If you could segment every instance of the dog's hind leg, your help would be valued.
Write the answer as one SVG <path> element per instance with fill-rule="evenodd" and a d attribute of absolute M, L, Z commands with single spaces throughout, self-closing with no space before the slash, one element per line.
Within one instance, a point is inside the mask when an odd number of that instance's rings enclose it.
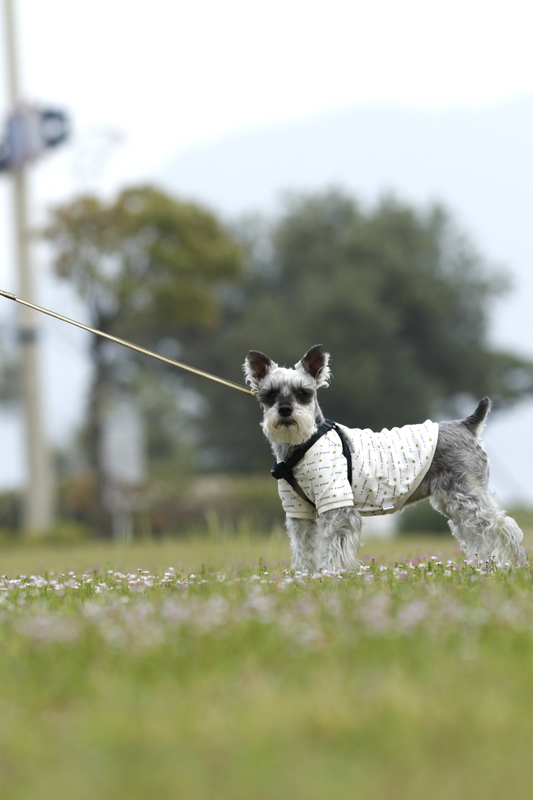
<path fill-rule="evenodd" d="M 362 523 L 361 516 L 354 508 L 341 508 L 323 512 L 317 520 L 318 534 L 318 567 L 328 571 L 336 571 L 344 568 L 348 570 L 357 569 L 360 565 L 358 558 Z"/>
<path fill-rule="evenodd" d="M 312 573 L 316 571 L 317 567 L 317 525 L 316 520 L 295 518 L 288 517 L 286 520 L 286 527 L 292 549 L 291 566 L 292 570 Z"/>
<path fill-rule="evenodd" d="M 479 405 L 474 414 L 462 421 L 448 421 L 440 424 L 438 442 L 433 462 L 417 498 L 430 494 L 431 505 L 447 517 L 452 533 L 459 542 L 467 557 L 484 561 L 494 557 L 499 566 L 511 560 L 524 561 L 528 558 L 526 552 L 520 544 L 523 534 L 516 522 L 505 513 L 488 489 L 489 473 L 489 461 L 483 445 L 478 435 L 491 403 L 486 397 Z"/>
<path fill-rule="evenodd" d="M 527 553 L 521 545 L 523 534 L 515 520 L 508 516 L 487 489 L 480 487 L 465 494 L 460 492 L 452 494 L 435 492 L 429 500 L 434 508 L 447 516 L 452 534 L 457 539 L 468 558 L 484 561 L 494 558 L 498 566 L 513 560 L 522 562 L 527 560 Z"/>

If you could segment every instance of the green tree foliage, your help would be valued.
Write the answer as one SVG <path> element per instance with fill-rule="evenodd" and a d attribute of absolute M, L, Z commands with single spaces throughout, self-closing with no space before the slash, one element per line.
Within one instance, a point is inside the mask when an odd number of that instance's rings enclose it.
<path fill-rule="evenodd" d="M 152 187 L 139 187 L 124 191 L 109 204 L 93 196 L 85 196 L 53 210 L 45 235 L 53 247 L 56 274 L 72 285 L 86 304 L 90 325 L 106 333 L 132 339 L 137 343 L 150 344 L 164 337 L 176 337 L 196 328 L 214 328 L 219 320 L 221 288 L 240 274 L 242 259 L 240 247 L 212 214 L 196 205 L 179 201 Z M 93 464 L 99 477 L 97 526 L 100 531 L 106 530 L 102 501 L 102 420 L 106 397 L 115 383 L 131 383 L 133 373 L 122 368 L 134 358 L 129 351 L 96 336 L 92 339 L 91 352 L 94 367 L 89 413 L 89 439 Z M 142 364 L 146 367 L 151 360 L 145 357 Z"/>
<path fill-rule="evenodd" d="M 262 350 L 280 364 L 293 365 L 312 344 L 321 343 L 332 355 L 333 385 L 320 396 L 325 415 L 351 426 L 377 429 L 416 422 L 440 412 L 453 412 L 456 399 L 467 394 L 477 399 L 487 393 L 498 403 L 510 403 L 532 389 L 532 365 L 510 355 L 492 351 L 487 342 L 487 324 L 491 301 L 505 289 L 505 281 L 483 261 L 443 208 L 436 206 L 420 211 L 389 197 L 381 201 L 373 210 L 363 210 L 347 195 L 334 191 L 315 195 L 289 197 L 284 213 L 273 224 L 261 219 L 242 226 L 249 253 L 247 274 L 239 292 L 228 297 L 225 316 L 215 337 L 198 337 L 188 356 L 206 368 L 235 380 L 248 349 Z M 255 403 L 228 392 L 202 387 L 212 398 L 204 428 L 209 464 L 238 468 L 264 468 L 269 458 L 258 427 L 259 411 Z"/>
<path fill-rule="evenodd" d="M 141 187 L 123 191 L 116 200 L 108 204 L 93 196 L 85 196 L 54 210 L 45 235 L 52 242 L 55 252 L 55 268 L 58 275 L 73 285 L 87 305 L 93 322 L 101 329 L 115 334 L 132 329 L 143 335 L 173 333 L 188 324 L 211 326 L 218 320 L 219 306 L 216 288 L 222 281 L 235 278 L 241 270 L 240 249 L 213 215 L 196 205 L 179 201 L 152 187 Z"/>

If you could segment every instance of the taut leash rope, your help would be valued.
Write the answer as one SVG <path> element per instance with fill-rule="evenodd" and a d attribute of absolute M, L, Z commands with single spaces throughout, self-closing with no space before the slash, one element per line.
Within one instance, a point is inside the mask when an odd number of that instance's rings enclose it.
<path fill-rule="evenodd" d="M 122 339 L 98 330 L 45 308 L 24 300 L 9 292 L 0 289 L 0 295 L 35 310 L 75 326 L 89 332 L 105 338 L 128 348 L 194 374 L 200 376 L 249 395 L 253 395 L 253 392 L 248 388 L 242 385 L 220 378 L 202 370 L 195 368 L 178 361 L 171 359 Z"/>

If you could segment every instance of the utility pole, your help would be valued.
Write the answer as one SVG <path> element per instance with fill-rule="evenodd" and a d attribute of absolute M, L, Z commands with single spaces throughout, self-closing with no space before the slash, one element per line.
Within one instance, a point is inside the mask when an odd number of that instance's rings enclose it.
<path fill-rule="evenodd" d="M 52 476 L 50 455 L 44 439 L 41 412 L 41 398 L 37 351 L 37 327 L 34 312 L 30 309 L 22 307 L 19 313 L 19 342 L 21 350 L 21 369 L 27 464 L 24 516 L 24 529 L 30 533 L 43 534 L 50 528 L 53 516 L 52 507 Z M 12 171 L 16 241 L 16 256 L 18 264 L 18 287 L 21 296 L 33 301 L 35 295 L 30 256 L 30 234 L 28 222 L 27 191 L 27 166 L 23 161 Z M 18 71 L 13 0 L 4 0 L 7 47 L 7 66 L 10 104 L 13 110 L 22 108 Z"/>

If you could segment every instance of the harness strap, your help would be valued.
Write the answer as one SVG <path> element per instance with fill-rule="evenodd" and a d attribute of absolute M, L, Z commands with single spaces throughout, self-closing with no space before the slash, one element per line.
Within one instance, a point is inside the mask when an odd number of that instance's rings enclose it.
<path fill-rule="evenodd" d="M 347 463 L 347 475 L 350 487 L 352 484 L 352 455 L 350 447 L 345 435 L 339 427 L 335 423 L 334 428 L 338 435 L 341 440 L 342 446 L 342 452 L 346 459 Z"/>
<path fill-rule="evenodd" d="M 315 503 L 307 497 L 303 490 L 298 483 L 293 474 L 293 468 L 299 463 L 310 448 L 325 434 L 331 430 L 335 430 L 341 441 L 343 454 L 347 462 L 348 479 L 351 487 L 352 483 L 352 460 L 350 448 L 345 436 L 342 431 L 335 422 L 329 420 L 325 420 L 312 437 L 294 451 L 288 459 L 284 462 L 275 462 L 270 474 L 278 480 L 284 479 L 302 499 L 316 509 Z"/>

